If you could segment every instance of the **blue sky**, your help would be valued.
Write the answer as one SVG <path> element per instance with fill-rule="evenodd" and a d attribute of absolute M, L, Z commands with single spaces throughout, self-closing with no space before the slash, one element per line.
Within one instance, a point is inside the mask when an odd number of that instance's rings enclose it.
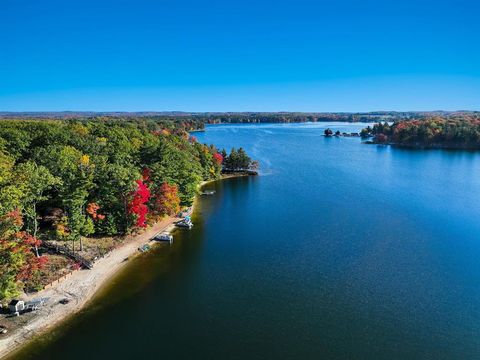
<path fill-rule="evenodd" d="M 241 0 L 237 1 L 121 0 L 0 0 L 0 111 L 50 111 L 59 110 L 126 111 L 182 110 L 187 111 L 337 111 L 469 109 L 480 110 L 480 27 L 478 23 L 479 1 L 377 0 Z"/>

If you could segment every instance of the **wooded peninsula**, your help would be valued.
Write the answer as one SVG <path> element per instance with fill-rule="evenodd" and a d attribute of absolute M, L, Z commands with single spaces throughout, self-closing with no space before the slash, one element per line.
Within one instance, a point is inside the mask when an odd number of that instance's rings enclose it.
<path fill-rule="evenodd" d="M 82 254 L 85 242 L 100 256 L 115 247 L 115 236 L 133 233 L 168 216 L 174 215 L 182 208 L 190 206 L 201 182 L 221 178 L 222 168 L 231 171 L 246 171 L 257 166 L 242 149 L 232 149 L 230 153 L 198 142 L 188 131 L 198 128 L 195 122 L 138 118 L 122 119 L 107 117 L 93 119 L 30 119 L 2 120 L 0 125 L 0 301 L 11 299 L 23 291 L 41 290 L 45 283 L 55 279 L 66 269 L 71 270 L 82 265 L 71 260 L 49 254 L 42 247 L 42 241 L 52 241 Z"/>
<path fill-rule="evenodd" d="M 405 147 L 418 148 L 471 149 L 480 149 L 480 116 L 476 115 L 450 118 L 434 117 L 424 119 L 418 119 L 402 121 L 396 121 L 392 123 L 380 122 L 372 127 L 368 127 L 362 130 L 360 134 L 363 138 L 372 138 L 371 143 L 380 144 L 388 144 Z"/>

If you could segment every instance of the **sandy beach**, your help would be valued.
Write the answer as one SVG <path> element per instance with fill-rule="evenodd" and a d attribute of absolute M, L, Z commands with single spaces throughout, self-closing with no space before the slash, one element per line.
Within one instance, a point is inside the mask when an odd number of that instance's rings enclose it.
<path fill-rule="evenodd" d="M 71 315 L 79 311 L 108 280 L 120 270 L 127 263 L 126 259 L 138 253 L 138 247 L 149 242 L 152 237 L 159 232 L 173 230 L 173 223 L 179 218 L 169 217 L 159 222 L 141 234 L 127 238 L 123 245 L 107 254 L 102 258 L 96 261 L 92 269 L 75 271 L 71 275 L 48 288 L 32 295 L 22 297 L 23 300 L 30 300 L 34 298 L 48 298 L 47 304 L 37 312 L 27 325 L 15 331 L 4 338 L 0 338 L 0 358 L 5 356 L 34 337 Z M 69 303 L 64 305 L 60 304 L 61 299 L 70 299 Z"/>
<path fill-rule="evenodd" d="M 0 358 L 3 358 L 38 335 L 81 310 L 96 293 L 123 267 L 127 264 L 126 259 L 139 254 L 138 249 L 141 245 L 151 242 L 150 239 L 159 232 L 170 232 L 175 227 L 174 222 L 178 221 L 178 217 L 168 217 L 149 228 L 141 234 L 134 236 L 129 236 L 122 245 L 95 262 L 92 270 L 80 270 L 75 272 L 44 290 L 30 295 L 21 296 L 21 299 L 26 301 L 41 298 L 48 298 L 47 302 L 41 309 L 37 311 L 28 323 L 7 336 L 0 339 Z M 250 175 L 237 173 L 224 175 L 220 180 Z M 208 184 L 219 180 L 210 181 L 204 181 L 199 185 L 199 189 Z M 70 299 L 69 303 L 64 305 L 59 302 L 63 299 Z M 198 197 L 195 197 L 191 210 L 195 208 Z"/>

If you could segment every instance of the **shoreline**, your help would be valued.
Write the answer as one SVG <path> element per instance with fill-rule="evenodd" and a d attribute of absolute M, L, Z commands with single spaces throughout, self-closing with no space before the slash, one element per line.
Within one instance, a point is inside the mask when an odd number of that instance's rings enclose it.
<path fill-rule="evenodd" d="M 160 232 L 171 232 L 174 228 L 174 222 L 179 219 L 175 217 L 168 217 L 154 225 L 141 234 L 132 237 L 123 244 L 95 262 L 92 270 L 82 270 L 76 271 L 66 278 L 39 292 L 21 297 L 27 301 L 36 298 L 48 298 L 47 303 L 33 315 L 34 317 L 23 326 L 5 337 L 0 338 L 0 359 L 7 357 L 50 329 L 58 325 L 83 309 L 104 286 L 108 285 L 109 281 L 122 270 L 131 258 L 139 255 L 138 247 L 146 243 L 154 243 L 153 236 Z M 226 174 L 219 179 L 200 182 L 198 190 L 207 184 L 237 177 L 252 176 L 248 174 Z M 198 196 L 196 194 L 192 206 L 192 213 L 194 212 Z M 63 306 L 59 301 L 66 298 L 71 301 Z"/>
<path fill-rule="evenodd" d="M 448 150 L 471 151 L 476 151 L 480 150 L 478 146 L 471 146 L 463 144 L 441 144 L 437 143 L 427 144 L 423 144 L 417 143 L 409 144 L 390 142 L 383 143 L 377 142 L 371 140 L 363 141 L 364 144 L 371 145 L 376 145 L 389 146 L 403 149 L 422 150 Z"/>
<path fill-rule="evenodd" d="M 139 254 L 138 247 L 146 243 L 151 243 L 150 239 L 159 232 L 165 231 L 172 232 L 177 217 L 168 217 L 148 229 L 144 233 L 134 236 L 119 247 L 110 252 L 96 262 L 91 270 L 84 269 L 73 272 L 71 275 L 48 288 L 39 292 L 22 297 L 23 300 L 30 300 L 34 298 L 48 298 L 47 303 L 33 315 L 29 322 L 6 337 L 0 339 L 0 358 L 6 357 L 49 329 L 57 325 L 83 309 L 88 303 L 118 272 L 122 270 L 131 258 Z M 68 299 L 69 303 L 64 305 L 60 304 L 61 299 Z"/>

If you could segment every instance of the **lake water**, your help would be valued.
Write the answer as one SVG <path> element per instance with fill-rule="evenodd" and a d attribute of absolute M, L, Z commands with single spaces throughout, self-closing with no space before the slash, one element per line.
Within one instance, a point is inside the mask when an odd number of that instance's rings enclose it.
<path fill-rule="evenodd" d="M 242 146 L 261 163 L 262 176 L 234 179 L 207 185 L 217 193 L 210 197 L 201 197 L 193 219 L 195 226 L 191 231 L 176 231 L 174 246 L 160 246 L 154 251 L 137 258 L 74 320 L 38 340 L 14 358 L 23 359 L 276 359 L 480 359 L 480 154 L 460 151 L 416 151 L 362 144 L 358 138 L 326 138 L 321 135 L 326 126 L 343 131 L 358 131 L 363 125 L 332 124 L 236 125 L 209 126 L 207 132 L 196 134 L 198 140 L 222 147 Z"/>

